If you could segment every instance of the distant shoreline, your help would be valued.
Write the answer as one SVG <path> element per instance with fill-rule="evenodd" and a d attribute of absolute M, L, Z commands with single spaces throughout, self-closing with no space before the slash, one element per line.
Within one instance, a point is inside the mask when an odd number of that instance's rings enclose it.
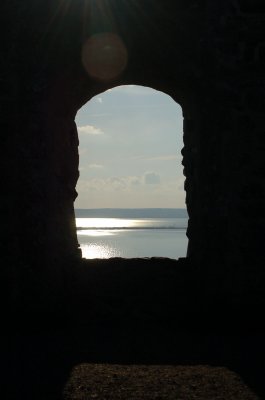
<path fill-rule="evenodd" d="M 84 230 L 85 231 L 89 231 L 98 230 L 98 231 L 102 230 L 106 230 L 111 231 L 111 230 L 116 231 L 128 230 L 128 231 L 147 230 L 186 230 L 187 228 L 186 226 L 180 227 L 155 227 L 157 226 L 151 227 L 146 226 L 142 227 L 126 227 L 128 226 L 122 227 L 84 227 L 80 226 L 82 227 L 77 227 L 77 230 L 80 231 Z"/>
<path fill-rule="evenodd" d="M 186 209 L 180 208 L 102 208 L 80 209 L 76 208 L 75 213 L 76 217 L 91 217 L 102 218 L 107 217 L 111 218 L 115 217 L 120 218 L 188 218 L 188 215 Z"/>

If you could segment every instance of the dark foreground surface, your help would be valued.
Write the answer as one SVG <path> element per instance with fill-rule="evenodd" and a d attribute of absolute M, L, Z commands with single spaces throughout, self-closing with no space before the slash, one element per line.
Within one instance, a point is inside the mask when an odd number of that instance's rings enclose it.
<path fill-rule="evenodd" d="M 119 365 L 91 364 L 80 364 L 73 369 L 69 380 L 64 390 L 65 400 L 70 399 L 123 399 L 121 400 L 129 399 L 133 400 L 144 399 L 154 400 L 155 399 L 165 399 L 174 400 L 178 399 L 199 400 L 210 400 L 214 399 L 223 400 L 256 400 L 257 396 L 246 387 L 238 375 L 224 368 L 205 366 L 167 366 L 155 365 L 149 366 L 133 365 L 129 366 Z"/>
<path fill-rule="evenodd" d="M 221 280 L 216 277 L 210 289 L 206 291 L 206 283 L 183 261 L 158 260 L 135 260 L 83 261 L 71 276 L 71 284 L 61 308 L 50 309 L 48 313 L 41 312 L 32 303 L 29 313 L 22 309 L 2 327 L 1 354 L 2 399 L 81 399 L 188 399 L 236 399 L 265 399 L 264 369 L 265 339 L 262 325 L 263 315 L 254 303 L 226 300 L 215 284 Z"/>

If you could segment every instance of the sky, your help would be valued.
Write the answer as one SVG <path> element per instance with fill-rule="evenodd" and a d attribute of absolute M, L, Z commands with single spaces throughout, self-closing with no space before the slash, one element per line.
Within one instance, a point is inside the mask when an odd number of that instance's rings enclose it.
<path fill-rule="evenodd" d="M 183 144 L 183 120 L 181 107 L 169 96 L 161 92 L 146 87 L 131 85 L 116 87 L 96 96 L 81 108 L 76 117 L 76 121 L 79 137 L 79 164 L 80 176 L 77 186 L 78 197 L 75 202 L 75 208 L 185 208 L 184 180 L 181 151 Z"/>

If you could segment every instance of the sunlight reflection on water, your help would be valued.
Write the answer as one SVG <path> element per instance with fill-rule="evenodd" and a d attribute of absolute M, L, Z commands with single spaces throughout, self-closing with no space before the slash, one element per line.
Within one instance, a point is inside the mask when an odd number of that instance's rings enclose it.
<path fill-rule="evenodd" d="M 98 244 L 90 244 L 86 245 L 81 245 L 82 255 L 83 258 L 91 259 L 98 258 L 105 258 L 117 257 L 121 256 L 117 249 L 110 247 L 106 245 Z"/>
<path fill-rule="evenodd" d="M 105 228 L 128 228 L 137 227 L 146 221 L 128 219 L 112 218 L 76 218 L 76 224 L 77 228 L 98 228 L 96 229 Z"/>
<path fill-rule="evenodd" d="M 87 229 L 83 230 L 78 230 L 77 232 L 79 236 L 91 236 L 95 237 L 102 236 L 111 236 L 115 235 L 115 231 L 103 230 L 96 230 L 92 229 L 86 230 Z"/>
<path fill-rule="evenodd" d="M 123 257 L 127 258 L 138 257 L 167 257 L 174 258 L 185 257 L 187 246 L 186 228 L 187 224 L 187 219 L 183 218 L 146 218 L 134 219 L 112 218 L 76 218 L 77 233 L 83 258 L 91 259 L 96 258 L 102 258 Z"/>

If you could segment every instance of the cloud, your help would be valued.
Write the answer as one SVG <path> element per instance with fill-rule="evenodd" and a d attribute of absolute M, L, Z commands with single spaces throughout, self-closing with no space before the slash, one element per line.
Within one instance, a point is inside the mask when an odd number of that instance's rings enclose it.
<path fill-rule="evenodd" d="M 146 185 L 144 179 L 146 175 L 130 175 L 118 177 L 111 177 L 82 179 L 78 181 L 77 190 L 79 194 L 76 203 L 76 208 L 87 208 L 88 204 L 93 207 L 101 208 L 108 207 L 157 207 L 185 207 L 185 193 L 183 189 L 183 185 L 184 177 L 182 178 L 168 180 L 162 179 L 160 184 L 150 184 Z M 154 172 L 153 174 L 159 175 Z"/>
<path fill-rule="evenodd" d="M 153 189 L 158 188 L 158 184 L 161 182 L 160 175 L 154 172 L 147 172 L 141 176 L 126 176 L 118 177 L 114 176 L 112 177 L 100 178 L 96 177 L 91 179 L 81 180 L 79 182 L 79 189 L 86 192 L 91 190 L 103 193 L 104 192 L 122 191 L 122 192 L 126 191 L 129 193 L 140 190 L 145 190 L 146 185 L 153 185 Z M 92 164 L 88 167 L 98 169 L 103 168 L 103 166 L 95 164 Z"/>
<path fill-rule="evenodd" d="M 143 182 L 143 178 L 140 176 L 125 176 L 121 177 L 117 177 L 99 178 L 94 178 L 86 180 L 80 180 L 78 184 L 79 184 L 79 190 L 84 192 L 92 190 L 93 191 L 105 192 L 112 191 L 124 191 L 129 190 L 129 191 L 137 186 L 140 187 Z M 103 166 L 98 166 L 92 164 L 93 168 L 103 168 Z"/>
<path fill-rule="evenodd" d="M 144 180 L 145 184 L 159 184 L 160 182 L 160 175 L 154 172 L 146 172 L 144 175 Z"/>
<path fill-rule="evenodd" d="M 133 85 L 125 85 L 117 86 L 113 88 L 108 90 L 108 92 L 113 92 L 125 94 L 129 95 L 148 96 L 153 95 L 155 92 L 157 95 L 158 91 L 149 87 L 135 85 L 131 84 Z"/>
<path fill-rule="evenodd" d="M 104 168 L 103 165 L 99 164 L 89 164 L 88 167 L 90 169 L 100 169 Z"/>
<path fill-rule="evenodd" d="M 122 178 L 112 177 L 114 178 L 110 178 L 109 180 L 111 187 L 115 190 L 125 190 L 127 188 L 127 184 L 126 179 Z"/>
<path fill-rule="evenodd" d="M 79 147 L 79 154 L 80 156 L 84 156 L 87 152 L 87 149 L 83 147 Z"/>
<path fill-rule="evenodd" d="M 173 161 L 182 160 L 182 156 L 181 156 L 177 154 L 171 154 L 169 155 L 165 155 L 150 157 L 146 157 L 145 155 L 137 156 L 130 157 L 131 160 L 151 161 L 170 161 L 175 160 Z"/>
<path fill-rule="evenodd" d="M 181 157 L 179 156 L 177 154 L 175 155 L 168 155 L 158 156 L 154 157 L 146 158 L 147 161 L 167 161 L 176 160 Z"/>
<path fill-rule="evenodd" d="M 102 135 L 104 132 L 99 128 L 94 127 L 96 126 L 89 125 L 85 125 L 83 126 L 78 126 L 77 128 L 79 133 L 82 134 L 80 133 L 91 135 Z"/>
<path fill-rule="evenodd" d="M 136 176 L 134 177 L 128 177 L 128 182 L 133 186 L 138 186 L 142 184 L 142 180 L 141 177 L 136 177 Z"/>
<path fill-rule="evenodd" d="M 122 85 L 116 86 L 112 88 L 106 90 L 105 93 L 109 92 L 113 92 L 113 91 L 117 92 L 121 92 L 123 93 L 127 90 L 131 90 L 131 88 L 133 88 L 137 85 L 133 85 L 134 84 L 130 85 Z"/>
<path fill-rule="evenodd" d="M 160 92 L 155 89 L 148 87 L 136 85 L 130 84 L 132 85 L 120 85 L 109 89 L 104 92 L 105 93 L 120 93 L 124 95 L 128 95 L 133 96 L 131 95 L 142 96 L 146 96 L 155 95 Z M 165 96 L 169 96 L 164 93 L 163 94 Z"/>

